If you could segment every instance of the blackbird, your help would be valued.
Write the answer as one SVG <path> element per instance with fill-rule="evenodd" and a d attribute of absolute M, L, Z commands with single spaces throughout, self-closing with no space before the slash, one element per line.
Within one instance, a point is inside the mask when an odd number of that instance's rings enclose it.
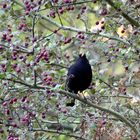
<path fill-rule="evenodd" d="M 87 59 L 85 54 L 80 54 L 78 59 L 77 59 L 75 64 L 71 65 L 68 70 L 67 78 L 66 83 L 66 87 L 68 91 L 73 93 L 77 94 L 79 90 L 81 92 L 89 87 L 92 80 L 92 72 L 91 65 L 90 65 L 88 60 Z M 74 106 L 75 102 L 75 100 L 73 100 L 69 103 L 67 103 L 67 106 Z"/>

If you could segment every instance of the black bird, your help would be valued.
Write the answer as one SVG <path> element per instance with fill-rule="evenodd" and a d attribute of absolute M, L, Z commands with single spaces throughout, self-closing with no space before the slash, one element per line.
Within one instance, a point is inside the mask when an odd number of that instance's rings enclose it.
<path fill-rule="evenodd" d="M 68 70 L 67 78 L 66 82 L 66 86 L 69 92 L 73 92 L 73 93 L 77 94 L 79 90 L 81 92 L 89 87 L 92 80 L 92 72 L 91 65 L 90 65 L 88 60 L 87 59 L 85 53 L 84 55 L 80 54 L 78 59 L 77 59 L 75 64 L 71 65 Z M 67 103 L 67 106 L 74 106 L 75 102 L 73 99 L 70 103 Z"/>

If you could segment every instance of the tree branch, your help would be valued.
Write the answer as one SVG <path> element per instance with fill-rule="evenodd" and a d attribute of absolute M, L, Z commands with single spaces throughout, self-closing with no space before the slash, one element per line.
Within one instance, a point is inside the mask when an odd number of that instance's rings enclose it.
<path fill-rule="evenodd" d="M 53 129 L 60 128 L 59 130 L 64 130 L 62 129 L 67 130 L 73 132 L 74 129 L 71 125 L 67 124 L 62 124 L 57 122 L 51 121 L 42 121 L 42 122 L 47 124 L 47 128 L 49 129 Z"/>
<path fill-rule="evenodd" d="M 53 133 L 61 135 L 64 135 L 75 138 L 78 140 L 78 139 L 81 140 L 88 140 L 84 138 L 82 138 L 82 137 L 77 135 L 64 132 L 60 131 L 56 130 L 58 131 L 54 130 L 50 130 L 40 129 L 34 129 L 31 131 L 36 132 L 34 131 L 40 132 L 38 131 L 44 132 Z"/>
<path fill-rule="evenodd" d="M 137 127 L 136 129 L 133 124 L 128 120 L 117 112 L 114 111 L 103 107 L 99 106 L 95 104 L 94 104 L 88 100 L 86 100 L 86 99 L 79 96 L 75 94 L 73 94 L 67 91 L 63 90 L 55 89 L 51 87 L 47 86 L 36 86 L 27 84 L 23 82 L 18 81 L 10 79 L 0 78 L 2 80 L 6 80 L 11 81 L 15 83 L 21 84 L 25 86 L 28 86 L 29 88 L 40 89 L 50 89 L 55 91 L 59 93 L 70 97 L 78 100 L 81 101 L 81 102 L 86 104 L 90 106 L 91 107 L 95 108 L 108 113 L 114 116 L 119 119 L 119 120 L 123 122 L 134 131 L 137 136 L 140 137 L 140 133 L 138 129 L 137 131 Z"/>
<path fill-rule="evenodd" d="M 100 110 L 108 113 L 116 117 L 121 121 L 123 122 L 133 130 L 138 136 L 139 137 L 140 137 L 140 133 L 139 130 L 136 129 L 131 122 L 117 112 L 116 112 L 112 110 L 110 110 L 106 108 L 104 108 L 95 104 L 94 104 L 91 102 L 82 98 L 83 97 L 80 97 L 75 94 L 73 94 L 69 92 L 63 90 L 59 90 L 59 93 L 69 96 L 82 102 L 94 108 L 96 108 Z"/>
<path fill-rule="evenodd" d="M 121 15 L 133 25 L 137 27 L 140 27 L 140 24 L 135 20 L 128 15 L 124 12 L 122 10 Z M 116 10 L 118 10 L 118 7 L 116 7 L 115 3 L 112 3 L 114 2 L 110 0 L 106 0 L 108 4 L 114 8 Z"/>
<path fill-rule="evenodd" d="M 64 30 L 66 30 L 74 32 L 81 32 L 89 35 L 93 35 L 105 37 L 107 38 L 121 42 L 127 45 L 130 45 L 130 43 L 120 38 L 111 36 L 112 35 L 102 33 L 98 33 L 88 32 L 90 31 L 86 32 L 85 30 L 81 30 L 73 27 L 66 26 L 62 26 L 54 21 L 53 22 L 50 18 L 42 16 L 43 15 L 40 15 L 42 19 L 43 19 L 49 22 L 55 26 L 56 26 L 61 29 Z"/>

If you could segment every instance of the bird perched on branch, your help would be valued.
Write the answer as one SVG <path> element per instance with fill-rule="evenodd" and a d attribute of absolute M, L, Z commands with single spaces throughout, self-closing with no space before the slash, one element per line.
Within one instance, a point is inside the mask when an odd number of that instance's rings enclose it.
<path fill-rule="evenodd" d="M 71 65 L 68 70 L 67 78 L 66 83 L 66 87 L 70 93 L 71 92 L 77 94 L 79 90 L 81 92 L 89 87 L 92 80 L 92 72 L 91 65 L 89 63 L 88 59 L 87 59 L 85 54 L 80 54 L 78 59 L 77 59 L 75 64 Z M 75 102 L 75 100 L 73 100 L 69 103 L 67 103 L 67 106 L 74 106 Z"/>

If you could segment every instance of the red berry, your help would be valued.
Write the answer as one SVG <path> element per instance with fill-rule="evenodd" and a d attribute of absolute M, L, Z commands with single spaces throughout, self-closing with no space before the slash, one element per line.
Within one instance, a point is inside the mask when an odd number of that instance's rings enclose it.
<path fill-rule="evenodd" d="M 82 8 L 83 10 L 87 10 L 85 9 L 88 7 L 84 6 Z"/>
<path fill-rule="evenodd" d="M 125 30 L 122 30 L 121 33 L 125 33 Z"/>
<path fill-rule="evenodd" d="M 25 101 L 27 97 L 26 96 L 22 98 L 21 102 L 25 102 Z"/>
<path fill-rule="evenodd" d="M 29 12 L 31 11 L 26 11 L 25 14 L 28 15 L 29 15 Z"/>
<path fill-rule="evenodd" d="M 3 102 L 2 106 L 3 104 L 3 106 L 7 106 L 7 102 Z"/>
<path fill-rule="evenodd" d="M 128 70 L 128 66 L 126 66 L 125 68 L 126 72 Z"/>
<path fill-rule="evenodd" d="M 57 3 L 59 1 L 57 0 L 53 0 L 54 3 Z"/>
<path fill-rule="evenodd" d="M 139 33 L 136 31 L 132 34 L 137 35 Z"/>
<path fill-rule="evenodd" d="M 4 10 L 7 6 L 7 4 L 5 2 L 3 5 Z"/>
<path fill-rule="evenodd" d="M 16 56 L 12 56 L 12 59 L 15 60 L 18 58 Z"/>
<path fill-rule="evenodd" d="M 30 67 L 30 63 L 29 63 L 25 65 L 28 67 Z"/>
<path fill-rule="evenodd" d="M 70 9 L 72 12 L 74 10 L 74 6 L 71 6 Z"/>
<path fill-rule="evenodd" d="M 98 22 L 97 20 L 96 25 L 99 25 L 99 21 Z"/>
<path fill-rule="evenodd" d="M 29 3 L 29 1 L 25 1 L 25 5 L 28 5 Z"/>
<path fill-rule="evenodd" d="M 17 102 L 17 98 L 15 98 L 14 97 L 13 102 Z"/>
<path fill-rule="evenodd" d="M 117 47 L 116 52 L 119 51 L 119 47 L 118 49 Z"/>
<path fill-rule="evenodd" d="M 10 110 L 8 109 L 6 109 L 5 112 L 6 115 L 9 115 L 10 114 Z"/>
<path fill-rule="evenodd" d="M 69 7 L 68 5 L 66 8 L 67 11 L 70 11 L 71 9 L 70 5 Z"/>
<path fill-rule="evenodd" d="M 12 123 L 13 128 L 14 127 L 17 127 L 17 124 L 16 123 Z M 15 140 L 15 139 L 14 138 L 14 140 Z"/>
<path fill-rule="evenodd" d="M 105 26 L 102 26 L 101 29 L 104 30 L 105 28 Z"/>
<path fill-rule="evenodd" d="M 49 15 L 53 18 L 55 18 L 55 11 L 52 10 Z"/>
<path fill-rule="evenodd" d="M 4 131 L 1 127 L 0 129 L 0 133 L 4 133 Z"/>
<path fill-rule="evenodd" d="M 52 77 L 48 75 L 47 78 L 49 81 L 52 81 Z"/>
<path fill-rule="evenodd" d="M 6 40 L 7 36 L 7 34 L 5 32 L 2 37 L 3 40 Z"/>
<path fill-rule="evenodd" d="M 9 36 L 5 39 L 9 42 L 11 42 L 11 37 Z"/>
<path fill-rule="evenodd" d="M 9 104 L 13 104 L 14 103 L 13 100 L 10 100 Z"/>
<path fill-rule="evenodd" d="M 9 117 L 8 120 L 11 121 L 14 119 L 11 117 Z"/>
<path fill-rule="evenodd" d="M 6 67 L 6 64 L 1 64 L 1 67 L 4 68 Z"/>
<path fill-rule="evenodd" d="M 20 67 L 17 67 L 16 70 L 17 73 L 20 73 L 21 71 Z"/>
<path fill-rule="evenodd" d="M 42 115 L 42 119 L 45 119 L 46 116 L 44 115 Z"/>
<path fill-rule="evenodd" d="M 11 32 L 13 30 L 10 28 L 8 28 L 8 31 Z"/>
<path fill-rule="evenodd" d="M 41 5 L 41 0 L 38 2 L 38 5 Z"/>
<path fill-rule="evenodd" d="M 104 21 L 101 21 L 101 24 L 104 24 Z"/>
<path fill-rule="evenodd" d="M 64 10 L 65 9 L 60 9 L 59 12 L 61 14 L 63 14 Z"/>
<path fill-rule="evenodd" d="M 81 36 L 81 39 L 85 39 L 85 37 L 83 36 Z"/>

